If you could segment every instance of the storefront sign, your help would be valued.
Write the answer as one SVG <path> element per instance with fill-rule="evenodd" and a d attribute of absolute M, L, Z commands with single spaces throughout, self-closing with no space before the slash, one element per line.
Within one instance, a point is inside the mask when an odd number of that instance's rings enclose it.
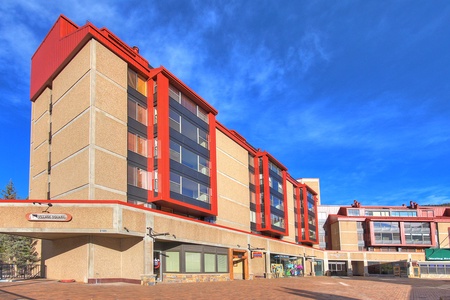
<path fill-rule="evenodd" d="M 49 222 L 66 222 L 71 221 L 72 217 L 70 214 L 65 214 L 41 213 L 30 213 L 26 215 L 26 217 L 28 221 Z"/>
<path fill-rule="evenodd" d="M 254 252 L 254 250 L 251 254 L 251 257 L 254 258 L 261 258 L 263 257 L 263 253 L 261 252 Z"/>
<path fill-rule="evenodd" d="M 429 249 L 425 249 L 425 252 L 426 260 L 431 261 L 450 261 L 450 249 L 446 248 L 434 248 L 436 249 L 431 248 Z"/>

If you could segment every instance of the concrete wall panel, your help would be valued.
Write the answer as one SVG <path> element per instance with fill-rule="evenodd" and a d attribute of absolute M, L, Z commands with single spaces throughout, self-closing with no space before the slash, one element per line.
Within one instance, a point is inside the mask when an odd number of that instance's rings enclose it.
<path fill-rule="evenodd" d="M 90 87 L 91 85 L 91 79 L 89 75 L 79 80 L 75 86 L 68 93 L 64 95 L 64 97 L 54 104 L 53 108 L 52 119 L 52 132 L 55 133 L 87 109 L 89 108 L 91 101 L 90 97 L 91 97 Z"/>
<path fill-rule="evenodd" d="M 89 151 L 83 150 L 66 160 L 62 162 L 55 166 L 52 166 L 51 183 L 51 197 L 59 196 L 59 195 L 88 184 L 89 182 Z"/>
<path fill-rule="evenodd" d="M 58 75 L 53 82 L 53 102 L 55 103 L 72 87 L 77 83 L 79 79 L 85 75 L 91 68 L 91 42 L 88 42 L 71 61 Z"/>

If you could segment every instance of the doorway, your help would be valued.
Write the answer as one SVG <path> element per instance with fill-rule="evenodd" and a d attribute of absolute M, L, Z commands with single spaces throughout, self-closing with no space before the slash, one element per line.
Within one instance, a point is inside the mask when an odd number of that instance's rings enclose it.
<path fill-rule="evenodd" d="M 249 279 L 248 262 L 248 253 L 246 250 L 234 249 L 230 249 L 229 252 L 229 264 L 230 280 L 245 280 Z"/>

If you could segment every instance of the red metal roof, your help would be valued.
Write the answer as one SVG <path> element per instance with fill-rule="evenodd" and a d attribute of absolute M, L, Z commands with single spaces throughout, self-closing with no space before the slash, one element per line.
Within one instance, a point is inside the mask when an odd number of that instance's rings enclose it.
<path fill-rule="evenodd" d="M 88 41 L 93 38 L 97 40 L 127 62 L 134 66 L 135 69 L 144 75 L 148 75 L 150 70 L 149 63 L 132 48 L 128 46 L 108 30 L 104 28 L 99 29 L 90 23 L 88 23 L 81 27 L 78 26 L 66 17 L 61 15 L 56 22 L 32 57 L 31 68 L 31 75 L 30 98 L 33 102 L 46 87 L 50 87 L 53 79 Z"/>

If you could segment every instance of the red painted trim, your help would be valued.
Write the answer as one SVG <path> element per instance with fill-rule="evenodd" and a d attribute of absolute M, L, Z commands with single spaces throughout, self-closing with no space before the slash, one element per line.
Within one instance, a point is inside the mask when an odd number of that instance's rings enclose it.
<path fill-rule="evenodd" d="M 284 214 L 285 228 L 284 235 L 288 236 L 289 234 L 289 227 L 288 210 L 289 208 L 287 200 L 287 189 L 286 180 L 287 182 L 286 175 L 286 170 L 283 170 L 282 172 L 283 186 L 283 194 L 284 198 L 283 200 Z"/>
<path fill-rule="evenodd" d="M 298 186 L 293 188 L 296 189 L 296 197 L 294 200 L 296 203 L 295 208 L 296 206 L 296 213 L 297 229 L 297 233 L 298 241 L 300 241 L 302 240 L 301 229 L 301 218 L 302 216 L 300 202 L 300 198 L 301 188 Z"/>
<path fill-rule="evenodd" d="M 154 89 L 154 85 L 157 81 L 150 78 L 147 82 L 147 143 L 147 150 L 148 148 L 147 157 L 147 170 L 150 175 L 148 176 L 151 180 L 147 194 L 147 201 L 150 202 L 155 198 L 154 195 L 155 186 L 154 185 L 155 182 L 154 177 L 154 149 L 155 151 L 154 142 L 154 109 L 153 105 Z"/>
<path fill-rule="evenodd" d="M 169 132 L 170 128 L 169 119 L 169 79 L 160 73 L 157 75 L 158 93 L 157 99 L 158 119 L 158 123 L 157 127 L 158 133 L 158 154 L 162 154 L 158 156 L 158 198 L 163 199 L 170 199 L 170 137 Z"/>
<path fill-rule="evenodd" d="M 315 241 L 311 241 L 315 244 L 319 244 L 319 234 L 318 217 L 318 213 L 317 204 L 318 202 L 317 195 L 318 194 L 314 195 L 314 204 L 315 218 L 315 222 L 316 232 L 315 230 L 316 237 Z"/>
<path fill-rule="evenodd" d="M 263 170 L 263 174 L 264 196 L 264 210 L 265 220 L 266 220 L 264 229 L 267 230 L 271 230 L 272 228 L 271 220 L 270 201 L 270 196 L 269 175 L 269 168 L 268 164 L 269 160 L 267 156 L 262 156 L 262 158 L 263 165 L 262 166 Z"/>
<path fill-rule="evenodd" d="M 254 158 L 255 176 L 255 194 L 256 200 L 255 198 L 256 206 L 256 229 L 259 231 L 263 230 L 262 219 L 261 214 L 262 216 L 261 205 L 262 205 L 261 200 L 261 190 L 260 177 L 261 173 L 260 172 L 260 168 L 259 157 L 255 156 Z"/>

